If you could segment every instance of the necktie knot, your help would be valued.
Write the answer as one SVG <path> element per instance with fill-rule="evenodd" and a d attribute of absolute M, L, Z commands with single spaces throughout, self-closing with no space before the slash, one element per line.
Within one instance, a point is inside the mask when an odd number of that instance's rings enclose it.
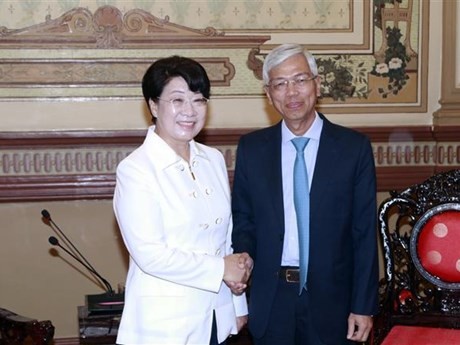
<path fill-rule="evenodd" d="M 291 140 L 296 149 L 297 153 L 303 153 L 305 148 L 309 141 L 309 138 L 303 137 L 296 137 Z"/>

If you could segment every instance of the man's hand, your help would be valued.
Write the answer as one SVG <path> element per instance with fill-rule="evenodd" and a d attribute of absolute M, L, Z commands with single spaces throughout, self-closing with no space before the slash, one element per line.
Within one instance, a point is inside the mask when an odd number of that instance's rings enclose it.
<path fill-rule="evenodd" d="M 239 295 L 243 293 L 247 286 L 247 282 L 249 278 L 252 271 L 253 261 L 251 257 L 246 253 L 240 254 L 232 254 L 224 257 L 225 266 L 223 279 L 226 284 L 231 290 L 234 294 Z"/>
<path fill-rule="evenodd" d="M 252 272 L 253 266 L 254 264 L 252 259 L 249 255 L 248 253 L 244 252 L 239 255 L 239 257 L 238 264 L 240 268 L 246 270 L 246 273 L 244 278 L 246 283 L 248 281 L 250 276 Z"/>
<path fill-rule="evenodd" d="M 247 324 L 248 320 L 248 315 L 243 316 L 237 317 L 237 327 L 239 333 L 246 324 Z"/>
<path fill-rule="evenodd" d="M 350 313 L 348 320 L 348 328 L 347 339 L 354 341 L 362 342 L 366 341 L 372 328 L 373 320 L 371 316 L 365 315 L 359 315 Z"/>

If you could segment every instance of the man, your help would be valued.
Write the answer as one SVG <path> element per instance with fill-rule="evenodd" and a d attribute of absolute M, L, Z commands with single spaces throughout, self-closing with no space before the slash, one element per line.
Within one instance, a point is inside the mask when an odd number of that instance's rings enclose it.
<path fill-rule="evenodd" d="M 256 345 L 295 345 L 349 344 L 366 340 L 372 327 L 372 316 L 377 310 L 378 276 L 376 226 L 376 192 L 375 169 L 372 150 L 369 140 L 362 134 L 332 123 L 314 109 L 320 93 L 320 84 L 315 59 L 299 45 L 285 44 L 275 49 L 266 57 L 263 68 L 264 88 L 269 101 L 283 118 L 277 125 L 242 136 L 238 146 L 232 198 L 232 206 L 234 227 L 232 239 L 235 252 L 248 252 L 254 261 L 249 301 L 249 327 Z M 294 194 L 300 192 L 294 186 L 294 163 L 296 159 L 296 148 L 290 140 L 297 137 L 310 138 L 303 155 L 308 176 L 308 184 L 302 198 L 309 201 L 309 234 L 306 240 L 298 241 L 298 224 L 301 214 L 295 211 Z M 306 259 L 299 263 L 299 244 L 306 242 L 307 252 Z M 299 268 L 302 264 L 307 267 L 306 283 L 301 283 Z"/>

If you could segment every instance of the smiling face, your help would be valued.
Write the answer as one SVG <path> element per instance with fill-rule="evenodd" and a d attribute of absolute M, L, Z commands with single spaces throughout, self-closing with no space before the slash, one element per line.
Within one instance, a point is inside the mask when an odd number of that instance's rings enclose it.
<path fill-rule="evenodd" d="M 307 61 L 303 54 L 296 54 L 285 60 L 273 68 L 269 72 L 269 85 L 265 86 L 265 91 L 270 102 L 281 115 L 289 129 L 296 135 L 301 135 L 305 133 L 311 125 L 315 116 L 315 108 L 317 99 L 320 95 L 320 78 L 311 79 L 304 83 L 295 82 L 300 78 L 309 79 L 314 77 Z M 286 83 L 285 87 L 277 88 L 276 85 L 284 81 Z"/>
<path fill-rule="evenodd" d="M 183 152 L 184 148 L 188 148 L 188 144 L 203 128 L 205 123 L 207 110 L 206 101 L 201 93 L 192 92 L 185 80 L 181 77 L 173 77 L 165 86 L 159 98 L 155 101 L 149 99 L 149 105 L 153 114 L 156 119 L 156 125 L 155 132 L 178 153 Z"/>

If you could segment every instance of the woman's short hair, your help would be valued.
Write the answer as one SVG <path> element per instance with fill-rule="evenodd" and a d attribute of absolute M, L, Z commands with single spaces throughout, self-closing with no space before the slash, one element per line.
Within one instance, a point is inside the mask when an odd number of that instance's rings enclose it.
<path fill-rule="evenodd" d="M 269 72 L 274 68 L 287 59 L 295 55 L 299 54 L 303 54 L 306 58 L 310 68 L 312 74 L 316 76 L 318 72 L 317 65 L 314 56 L 307 50 L 302 46 L 298 44 L 284 44 L 277 47 L 270 52 L 266 57 L 264 61 L 263 68 L 263 81 L 266 86 L 269 82 Z"/>
<path fill-rule="evenodd" d="M 154 101 L 158 100 L 162 93 L 164 88 L 173 77 L 182 77 L 185 81 L 192 92 L 199 92 L 206 98 L 210 99 L 210 82 L 207 74 L 203 66 L 195 60 L 188 58 L 175 55 L 170 57 L 162 58 L 156 61 L 148 68 L 143 77 L 142 82 L 142 89 L 144 98 L 148 105 L 150 99 Z"/>

